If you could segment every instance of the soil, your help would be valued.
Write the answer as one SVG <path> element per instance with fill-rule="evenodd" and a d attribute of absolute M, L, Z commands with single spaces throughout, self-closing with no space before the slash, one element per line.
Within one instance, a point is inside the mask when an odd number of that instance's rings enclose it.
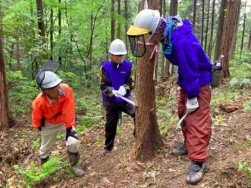
<path fill-rule="evenodd" d="M 91 127 L 85 130 L 84 133 L 79 135 L 81 142 L 81 154 L 80 163 L 86 170 L 84 177 L 71 177 L 69 168 L 64 168 L 59 171 L 60 179 L 56 180 L 50 177 L 43 181 L 35 183 L 32 187 L 41 187 L 64 188 L 68 187 L 79 188 L 85 187 L 92 188 L 111 188 L 116 187 L 139 188 L 153 187 L 156 188 L 184 188 L 188 187 L 201 188 L 246 188 L 250 187 L 247 176 L 243 171 L 238 170 L 238 163 L 244 161 L 251 165 L 251 111 L 244 111 L 241 104 L 250 100 L 250 89 L 243 89 L 243 93 L 231 102 L 223 102 L 212 107 L 212 115 L 213 119 L 212 130 L 212 134 L 209 147 L 209 157 L 205 164 L 206 168 L 203 180 L 198 184 L 193 186 L 186 184 L 185 180 L 190 163 L 188 156 L 177 157 L 170 154 L 172 148 L 182 142 L 182 137 L 181 132 L 175 132 L 175 125 L 171 125 L 171 129 L 163 138 L 165 145 L 157 155 L 150 161 L 142 163 L 134 159 L 134 145 L 135 139 L 133 135 L 133 123 L 131 118 L 123 114 L 123 123 L 119 128 L 115 143 L 115 147 L 113 151 L 105 157 L 101 156 L 104 139 L 104 111 L 100 109 L 103 116 L 102 120 L 96 120 Z M 31 125 L 22 125 L 22 122 L 15 122 L 18 124 L 4 133 L 0 133 L 0 183 L 0 187 L 6 187 L 10 188 L 19 187 L 26 187 L 22 182 L 23 178 L 18 172 L 13 170 L 12 165 L 17 164 L 23 168 L 28 168 L 32 160 L 39 169 L 38 149 L 31 146 L 33 142 L 39 138 L 39 132 L 31 128 Z M 60 156 L 63 161 L 67 161 L 63 138 L 57 142 L 52 155 Z M 175 112 L 175 106 L 173 106 Z"/>

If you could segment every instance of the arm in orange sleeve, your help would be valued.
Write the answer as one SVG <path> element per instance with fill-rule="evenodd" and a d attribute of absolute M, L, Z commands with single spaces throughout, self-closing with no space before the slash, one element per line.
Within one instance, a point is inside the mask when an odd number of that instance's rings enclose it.
<path fill-rule="evenodd" d="M 32 127 L 37 128 L 41 127 L 41 123 L 42 117 L 43 119 L 42 113 L 37 102 L 33 102 L 32 105 Z"/>
<path fill-rule="evenodd" d="M 71 128 L 69 127 L 75 126 L 75 110 L 74 97 L 72 89 L 70 87 L 68 88 L 67 89 L 66 95 L 67 99 L 65 102 L 62 113 L 64 118 L 65 126 L 67 128 Z"/>

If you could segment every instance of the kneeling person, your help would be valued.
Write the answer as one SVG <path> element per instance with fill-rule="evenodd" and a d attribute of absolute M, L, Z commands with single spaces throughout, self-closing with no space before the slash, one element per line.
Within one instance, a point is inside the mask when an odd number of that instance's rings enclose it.
<path fill-rule="evenodd" d="M 41 131 L 41 144 L 39 152 L 40 158 L 42 164 L 48 161 L 50 153 L 56 141 L 57 133 L 66 133 L 66 143 L 70 164 L 75 176 L 80 176 L 84 175 L 84 171 L 77 166 L 79 158 L 79 141 L 76 132 L 74 128 L 75 124 L 75 113 L 74 98 L 72 89 L 66 84 L 60 83 L 63 81 L 56 74 L 50 71 L 42 71 L 37 77 L 37 82 L 42 91 L 34 100 L 32 104 L 32 127 L 37 128 Z"/>

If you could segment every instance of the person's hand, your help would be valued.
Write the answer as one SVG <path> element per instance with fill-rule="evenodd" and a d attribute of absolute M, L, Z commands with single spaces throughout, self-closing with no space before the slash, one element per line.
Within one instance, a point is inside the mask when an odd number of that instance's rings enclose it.
<path fill-rule="evenodd" d="M 124 86 L 120 86 L 119 91 L 118 89 L 118 94 L 122 96 L 126 95 L 126 90 Z"/>
<path fill-rule="evenodd" d="M 119 90 L 112 90 L 112 94 L 117 97 L 119 96 L 118 91 Z"/>
<path fill-rule="evenodd" d="M 78 139 L 78 137 L 74 127 L 69 127 L 71 128 L 67 128 L 66 131 L 66 140 L 67 140 L 69 136 L 70 138 L 70 136 L 74 138 Z"/>
<path fill-rule="evenodd" d="M 187 99 L 186 107 L 187 109 L 188 114 L 189 113 L 194 112 L 199 106 L 198 102 L 197 97 L 193 97 L 195 98 Z"/>

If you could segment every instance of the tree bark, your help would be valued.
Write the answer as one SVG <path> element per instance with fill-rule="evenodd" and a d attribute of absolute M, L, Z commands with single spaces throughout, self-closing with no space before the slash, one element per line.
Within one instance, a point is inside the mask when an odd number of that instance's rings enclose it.
<path fill-rule="evenodd" d="M 214 22 L 215 8 L 215 0 L 213 0 L 212 16 L 211 23 L 210 39 L 209 40 L 208 55 L 211 60 L 211 54 L 213 46 L 213 38 L 214 26 Z"/>
<path fill-rule="evenodd" d="M 10 126 L 9 123 L 9 113 L 7 88 L 7 84 L 6 73 L 3 48 L 3 44 L 2 27 L 2 15 L 0 11 L 0 131 L 4 131 L 5 130 Z"/>
<path fill-rule="evenodd" d="M 62 21 L 61 14 L 62 16 L 61 12 L 61 8 L 59 8 L 58 11 L 58 31 L 59 37 L 61 37 L 62 27 Z M 62 60 L 61 53 L 59 53 L 58 62 L 59 60 L 60 65 L 62 65 Z M 59 4 L 61 5 L 61 0 L 59 0 Z"/>
<path fill-rule="evenodd" d="M 204 18 L 205 12 L 204 14 L 205 10 L 205 0 L 202 0 L 202 17 L 201 24 L 202 22 L 201 31 L 201 46 L 203 46 L 204 34 Z"/>
<path fill-rule="evenodd" d="M 227 8 L 228 0 L 221 0 L 220 13 L 219 12 L 218 26 L 217 30 L 216 43 L 215 50 L 214 59 L 218 59 L 220 55 L 220 49 L 222 37 L 223 29 L 225 18 L 225 9 Z"/>
<path fill-rule="evenodd" d="M 120 22 L 118 22 L 117 33 L 117 38 L 120 39 L 121 39 L 121 26 Z M 119 0 L 117 0 L 118 4 L 118 11 L 117 9 L 118 15 L 121 15 L 121 1 Z"/>
<path fill-rule="evenodd" d="M 45 27 L 43 19 L 43 7 L 42 0 L 36 0 L 37 10 L 38 21 L 39 35 L 43 37 L 45 37 Z"/>
<path fill-rule="evenodd" d="M 241 43 L 240 52 L 240 56 L 242 56 L 242 52 L 243 48 L 244 39 L 246 27 L 246 14 L 247 0 L 245 3 L 245 8 L 243 22 L 243 27 L 242 34 Z"/>
<path fill-rule="evenodd" d="M 112 42 L 115 38 L 115 23 L 114 14 L 114 10 L 115 0 L 111 0 L 111 40 Z"/>
<path fill-rule="evenodd" d="M 241 4 L 241 0 L 237 0 L 233 1 L 229 1 L 227 10 L 226 19 L 224 23 L 224 26 L 222 36 L 220 51 L 221 52 L 219 53 L 224 55 L 224 59 L 222 65 L 223 69 L 222 70 L 222 78 L 226 78 L 226 77 L 230 76 L 229 67 L 229 61 L 231 61 L 233 57 L 234 49 L 235 48 L 237 32 L 239 20 L 240 10 Z"/>
<path fill-rule="evenodd" d="M 53 9 L 51 9 L 50 22 L 51 26 L 50 24 L 50 47 L 51 55 L 50 59 L 53 60 L 53 31 L 54 33 L 53 29 L 54 31 L 53 17 Z"/>
<path fill-rule="evenodd" d="M 193 11 L 193 20 L 192 25 L 193 23 L 193 30 L 195 33 L 195 29 L 196 17 L 196 10 L 197 0 L 194 0 Z"/>
<path fill-rule="evenodd" d="M 124 0 L 124 16 L 125 20 L 128 20 L 128 0 Z M 126 49 L 128 49 L 128 40 L 126 32 L 125 33 L 125 41 Z M 129 30 L 128 29 L 128 25 L 127 21 L 124 25 L 125 31 Z M 126 59 L 128 59 L 128 52 L 126 55 Z"/>
<path fill-rule="evenodd" d="M 152 158 L 156 153 L 163 145 L 163 141 L 161 137 L 160 132 L 157 121 L 156 111 L 155 94 L 155 81 L 153 80 L 154 68 L 154 58 L 150 59 L 151 54 L 153 50 L 153 46 L 147 46 L 146 53 L 143 57 L 137 58 L 136 79 L 136 104 L 139 104 L 136 107 L 136 137 L 135 152 L 137 160 L 144 161 Z M 151 0 L 147 2 L 150 9 L 158 10 L 159 6 L 159 0 Z M 144 5 L 143 3 L 139 4 L 142 11 Z"/>
<path fill-rule="evenodd" d="M 248 51 L 251 51 L 251 26 L 250 28 L 249 36 L 248 45 Z"/>

